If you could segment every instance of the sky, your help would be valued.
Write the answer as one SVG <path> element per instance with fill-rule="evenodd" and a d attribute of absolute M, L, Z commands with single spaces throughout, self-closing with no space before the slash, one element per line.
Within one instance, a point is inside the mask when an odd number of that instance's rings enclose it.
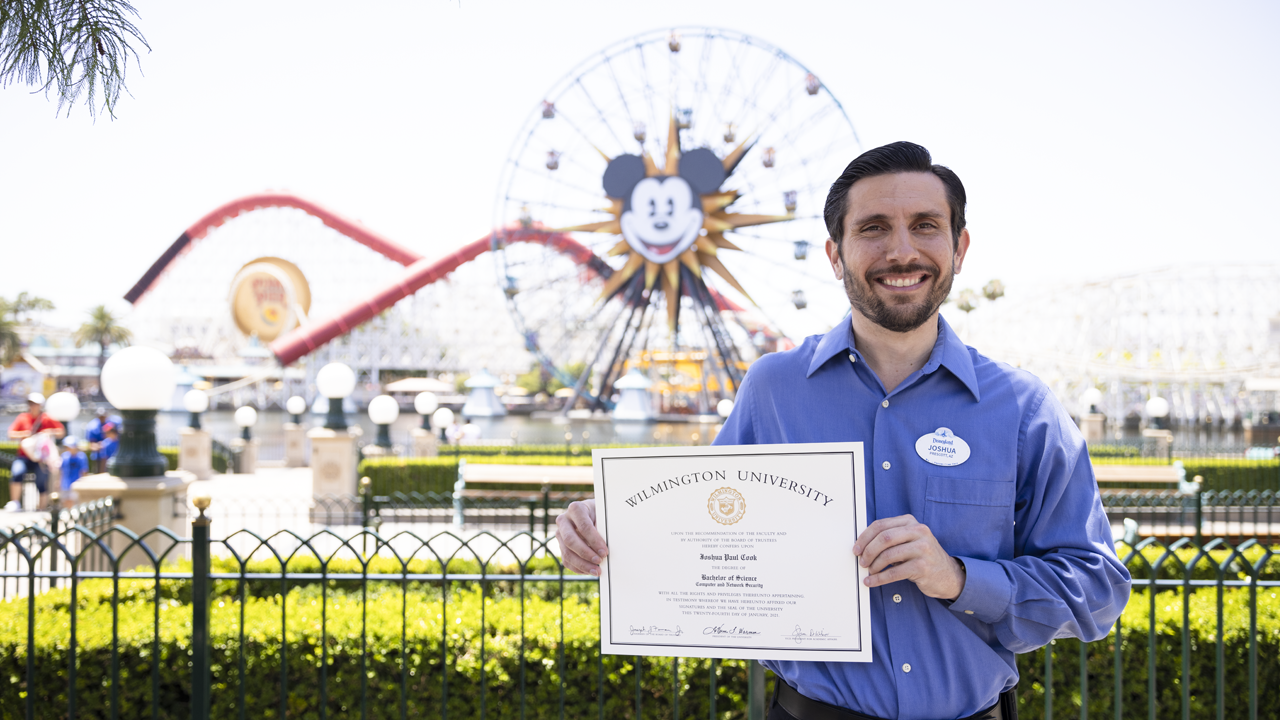
<path fill-rule="evenodd" d="M 1280 262 L 1280 237 L 1268 219 L 1280 195 L 1279 5 L 1274 3 L 1104 2 L 1013 3 L 983 2 L 535 2 L 422 0 L 355 5 L 335 2 L 227 2 L 199 4 L 138 0 L 138 25 L 151 47 L 131 69 L 115 117 L 91 117 L 82 103 L 58 116 L 56 100 L 17 84 L 0 89 L 0 124 L 7 140 L 0 169 L 0 297 L 27 291 L 52 299 L 59 308 L 45 321 L 71 326 L 99 302 L 124 312 L 123 295 L 167 246 L 197 218 L 230 199 L 265 190 L 286 190 L 320 203 L 432 258 L 488 233 L 501 169 L 521 125 L 556 81 L 597 50 L 637 33 L 679 25 L 714 25 L 754 35 L 785 50 L 820 76 L 848 113 L 865 149 L 904 138 L 920 143 L 961 176 L 968 191 L 972 245 L 958 289 L 999 278 L 1013 291 L 1169 266 Z"/>

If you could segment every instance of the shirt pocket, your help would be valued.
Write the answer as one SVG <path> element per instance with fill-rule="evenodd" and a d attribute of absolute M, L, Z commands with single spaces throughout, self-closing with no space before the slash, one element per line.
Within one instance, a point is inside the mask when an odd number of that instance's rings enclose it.
<path fill-rule="evenodd" d="M 1015 484 L 1011 482 L 999 482 L 935 476 L 928 476 L 927 481 L 924 521 L 948 555 L 988 560 L 1011 556 L 1013 541 L 1013 505 L 1015 494 Z"/>

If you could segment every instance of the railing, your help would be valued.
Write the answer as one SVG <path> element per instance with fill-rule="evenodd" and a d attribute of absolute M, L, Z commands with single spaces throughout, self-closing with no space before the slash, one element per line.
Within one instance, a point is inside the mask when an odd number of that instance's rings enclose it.
<path fill-rule="evenodd" d="M 327 529 L 338 534 L 353 534 L 366 527 L 387 535 L 425 526 L 471 532 L 483 530 L 506 533 L 526 528 L 530 537 L 545 539 L 553 533 L 555 519 L 574 500 L 590 497 L 590 493 L 554 493 L 532 490 L 528 498 L 464 498 L 463 503 L 463 527 L 456 526 L 456 505 L 453 493 L 394 493 L 387 495 L 318 494 L 300 502 L 295 498 L 220 499 L 208 512 L 216 532 L 227 536 L 243 529 L 261 535 L 271 535 L 283 530 L 308 535 Z M 233 542 L 243 551 L 255 541 L 242 536 Z M 199 513 L 183 499 L 181 507 L 187 508 L 191 519 Z"/>
<path fill-rule="evenodd" d="M 1269 490 L 1231 491 L 1207 491 L 1183 494 L 1173 490 L 1143 491 L 1116 491 L 1102 490 L 1103 507 L 1115 527 L 1129 519 L 1129 542 L 1136 543 L 1138 538 L 1151 536 L 1170 542 L 1182 537 L 1192 538 L 1197 545 L 1203 545 L 1205 540 L 1219 538 L 1237 542 L 1253 538 L 1264 544 L 1280 543 L 1280 493 Z"/>
<path fill-rule="evenodd" d="M 266 538 L 247 531 L 212 540 L 208 520 L 198 516 L 187 539 L 157 529 L 138 537 L 118 528 L 99 534 L 81 526 L 0 532 L 0 553 L 15 553 L 21 563 L 0 573 L 0 580 L 24 586 L 0 605 L 0 706 L 25 717 L 359 718 L 460 717 L 763 717 L 766 680 L 751 662 L 600 655 L 596 578 L 565 573 L 549 541 L 522 532 L 505 539 L 486 532 L 466 539 L 446 532 L 426 538 L 404 531 L 390 536 L 367 530 L 343 537 L 327 530 L 308 536 L 285 531 Z M 1167 547 L 1151 538 L 1120 552 L 1134 574 L 1134 592 L 1119 628 L 1094 644 L 1064 640 L 1020 659 L 1019 710 L 1022 720 L 1058 717 L 1272 717 L 1280 702 L 1280 555 L 1250 539 L 1236 548 L 1217 539 L 1201 549 L 1185 538 Z M 106 562 L 87 562 L 89 553 L 100 553 Z"/>
<path fill-rule="evenodd" d="M 57 587 L 60 553 L 41 554 L 45 544 L 41 536 L 33 533 L 22 534 L 28 529 L 35 528 L 47 535 L 56 537 L 71 529 L 82 529 L 94 536 L 106 532 L 118 520 L 113 499 L 108 497 L 80 504 L 66 509 L 60 508 L 55 496 L 47 518 L 40 518 L 21 528 L 10 528 L 6 531 L 13 537 L 23 537 L 23 541 L 10 542 L 0 549 L 0 599 L 6 599 L 32 591 L 32 586 L 24 586 L 8 574 L 20 567 L 31 570 L 29 558 L 40 558 L 33 569 L 45 573 L 34 587 L 36 593 Z M 86 544 L 86 535 L 74 532 L 66 538 L 67 553 L 78 557 L 83 569 L 102 570 L 106 568 L 106 556 L 91 541 Z"/>

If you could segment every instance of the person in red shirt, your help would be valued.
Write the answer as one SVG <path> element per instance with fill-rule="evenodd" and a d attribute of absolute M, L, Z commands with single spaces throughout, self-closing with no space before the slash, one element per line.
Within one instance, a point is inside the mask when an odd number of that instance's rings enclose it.
<path fill-rule="evenodd" d="M 36 485 L 40 495 L 40 506 L 44 506 L 47 501 L 48 470 L 46 466 L 51 460 L 47 452 L 40 453 L 40 457 L 31 457 L 27 451 L 29 443 L 20 443 L 17 458 L 11 466 L 10 502 L 3 508 L 7 511 L 21 511 L 21 496 L 23 475 L 34 472 Z M 19 415 L 10 427 L 8 434 L 10 439 L 20 441 L 44 433 L 60 439 L 65 435 L 65 429 L 62 424 L 42 412 L 45 397 L 39 393 L 32 393 L 28 398 L 28 411 Z"/>

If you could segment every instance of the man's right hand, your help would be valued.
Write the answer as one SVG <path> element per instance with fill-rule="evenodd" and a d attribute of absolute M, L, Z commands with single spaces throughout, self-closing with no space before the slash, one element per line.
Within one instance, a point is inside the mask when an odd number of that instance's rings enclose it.
<path fill-rule="evenodd" d="M 563 563 L 575 572 L 600 576 L 600 564 L 608 553 L 608 548 L 595 526 L 595 499 L 574 502 L 556 519 L 557 529 L 556 538 L 561 549 Z"/>

